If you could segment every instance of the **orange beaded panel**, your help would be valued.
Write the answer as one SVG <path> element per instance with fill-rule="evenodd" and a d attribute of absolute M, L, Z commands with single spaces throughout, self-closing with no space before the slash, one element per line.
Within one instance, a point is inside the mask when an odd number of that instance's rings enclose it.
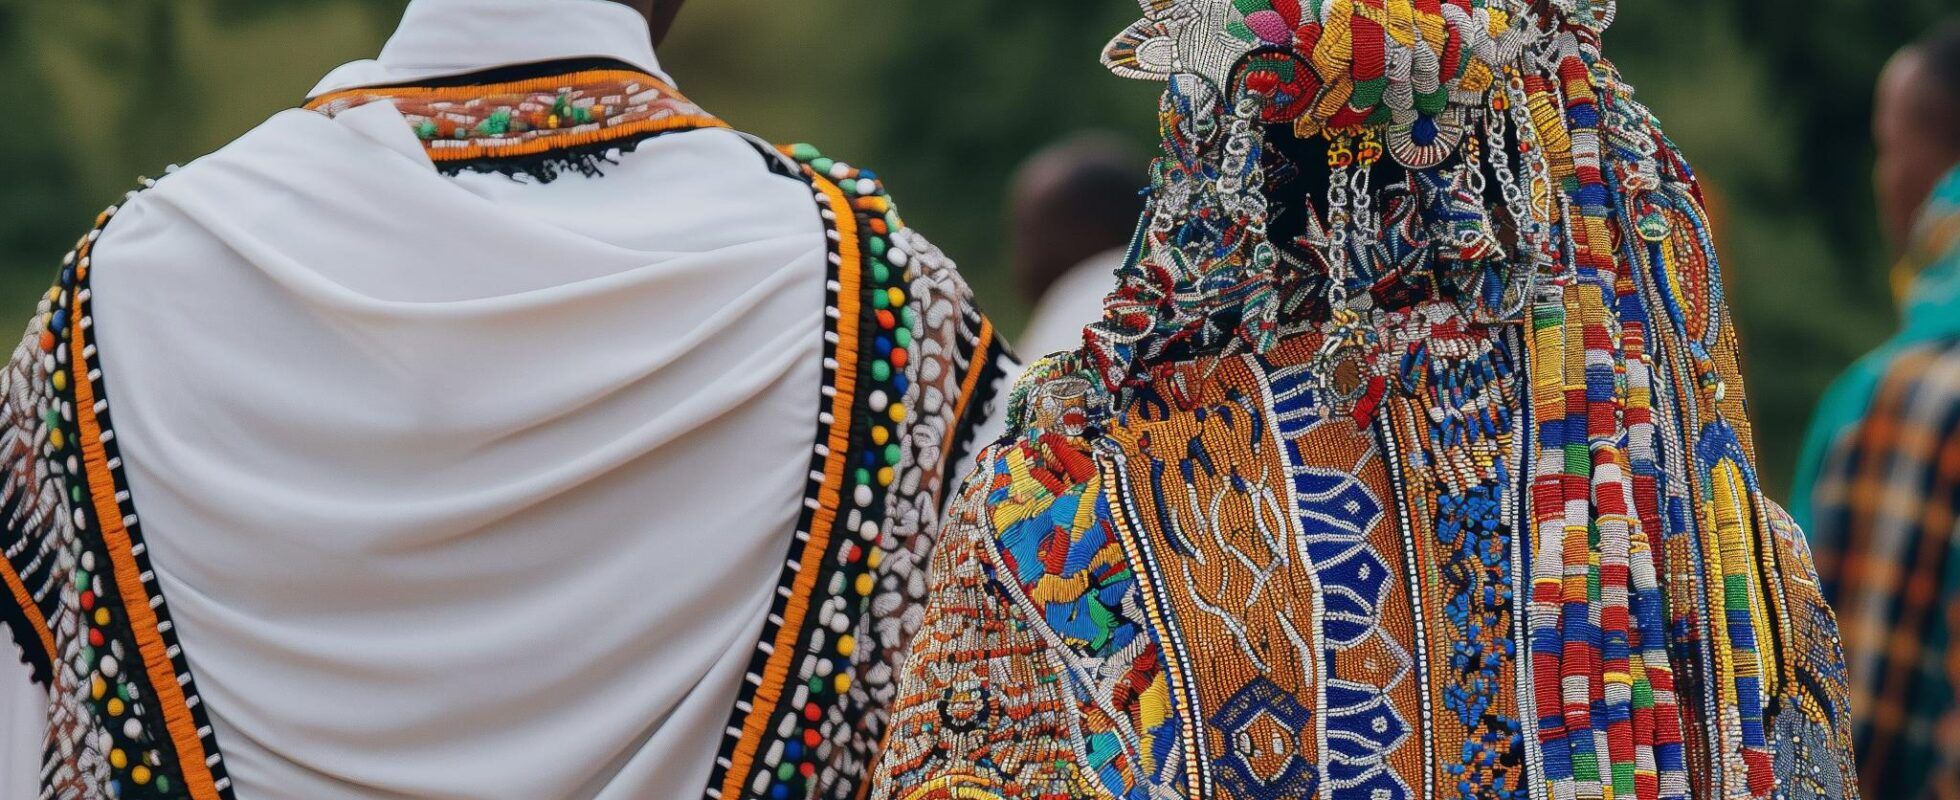
<path fill-rule="evenodd" d="M 388 87 L 352 89 L 312 98 L 305 108 L 331 116 L 377 101 L 391 101 L 409 122 L 436 163 L 530 156 L 554 150 L 625 142 L 669 131 L 729 127 L 668 85 L 650 75 L 632 70 L 594 70 L 504 83 L 451 87 Z"/>

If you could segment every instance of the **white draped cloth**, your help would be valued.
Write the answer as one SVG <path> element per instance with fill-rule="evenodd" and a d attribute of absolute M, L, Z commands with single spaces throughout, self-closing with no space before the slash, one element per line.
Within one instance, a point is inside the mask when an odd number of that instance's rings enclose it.
<path fill-rule="evenodd" d="M 1084 328 L 1103 319 L 1105 297 L 1116 287 L 1116 272 L 1123 264 L 1128 249 L 1118 248 L 1090 257 L 1068 270 L 1048 288 L 1037 303 L 1022 336 L 1016 339 L 1019 354 L 1030 364 L 1038 358 L 1064 351 L 1073 351 L 1082 345 Z"/>
<path fill-rule="evenodd" d="M 546 185 L 487 174 L 439 175 L 394 107 L 378 102 L 335 117 L 289 110 L 127 204 L 94 250 L 95 323 L 118 439 L 154 564 L 240 800 L 389 798 L 690 798 L 703 789 L 795 528 L 819 411 L 826 238 L 807 186 L 767 170 L 766 157 L 738 133 L 702 130 L 653 138 L 596 177 L 566 176 Z M 557 59 L 606 56 L 659 73 L 641 18 L 606 0 L 415 0 L 380 58 L 338 68 L 314 93 Z M 34 797 L 43 712 L 14 659 L 0 657 L 1 798 Z"/>

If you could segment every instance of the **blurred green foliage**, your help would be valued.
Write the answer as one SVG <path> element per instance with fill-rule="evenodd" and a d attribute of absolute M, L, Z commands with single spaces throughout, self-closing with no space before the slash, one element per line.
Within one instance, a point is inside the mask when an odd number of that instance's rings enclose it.
<path fill-rule="evenodd" d="M 1718 199 L 1731 299 L 1742 330 L 1766 478 L 1781 492 L 1812 402 L 1839 369 L 1889 331 L 1891 316 L 1869 194 L 1871 85 L 1886 57 L 1949 7 L 1952 0 L 1888 0 L 1882 13 L 1861 0 L 1705 0 L 1693 3 L 1625 2 L 1607 49 L 1709 180 Z M 1154 141 L 1155 87 L 1111 77 L 1095 61 L 1101 45 L 1137 12 L 1127 0 L 824 0 L 802 4 L 695 0 L 661 58 L 689 94 L 737 125 L 777 141 L 805 141 L 885 174 L 911 220 L 960 261 L 1007 330 L 1015 329 L 1026 311 L 1005 280 L 1003 192 L 1015 163 L 1048 141 L 1080 128 L 1105 128 L 1146 145 Z M 16 110 L 0 131 L 0 313 L 25 315 L 74 235 L 136 176 L 217 148 L 271 113 L 297 104 L 315 79 L 336 64 L 373 54 L 398 17 L 403 0 L 5 0 L 0 12 L 0 106 Z"/>

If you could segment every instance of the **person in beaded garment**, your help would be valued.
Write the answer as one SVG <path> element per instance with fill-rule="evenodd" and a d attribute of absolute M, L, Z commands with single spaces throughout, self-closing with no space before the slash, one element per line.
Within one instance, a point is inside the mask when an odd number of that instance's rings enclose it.
<path fill-rule="evenodd" d="M 778 148 L 739 132 L 680 94 L 654 54 L 678 0 L 414 0 L 380 55 L 334 69 L 298 107 L 144 187 L 104 213 L 68 257 L 0 381 L 0 617 L 23 658 L 0 658 L 0 717 L 22 722 L 4 739 L 0 797 L 72 800 L 377 800 L 401 798 L 854 798 L 882 736 L 904 647 L 922 619 L 923 569 L 946 497 L 1012 361 L 952 263 L 904 222 L 879 176 L 801 144 Z"/>
<path fill-rule="evenodd" d="M 1866 796 L 1889 798 L 1960 798 L 1960 707 L 1953 692 L 1960 683 L 1960 654 L 1951 643 L 1960 608 L 1960 574 L 1953 553 L 1960 510 L 1960 460 L 1960 325 L 1960 16 L 1896 55 L 1880 80 L 1874 126 L 1879 152 L 1876 180 L 1884 229 L 1901 250 L 1893 272 L 1903 323 L 1890 340 L 1852 366 L 1824 396 L 1809 435 L 1795 507 L 1806 512 L 1827 596 L 1841 610 L 1854 706 L 1859 710 L 1854 736 Z"/>
<path fill-rule="evenodd" d="M 1687 163 L 1601 50 L 1617 8 L 1611 0 L 1144 0 L 1145 17 L 1112 42 L 1104 59 L 1119 75 L 1167 81 L 1147 206 L 1103 314 L 1081 347 L 1037 360 L 1010 394 L 1008 436 L 987 448 L 952 508 L 871 796 L 879 800 L 1040 798 L 1422 800 L 1856 798 L 1844 658 L 1801 531 L 1759 488 L 1736 344 L 1701 192 Z"/>

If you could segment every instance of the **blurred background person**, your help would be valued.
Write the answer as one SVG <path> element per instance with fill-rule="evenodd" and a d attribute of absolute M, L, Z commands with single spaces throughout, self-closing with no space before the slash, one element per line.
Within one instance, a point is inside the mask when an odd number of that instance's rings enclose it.
<path fill-rule="evenodd" d="M 1870 798 L 1960 797 L 1960 718 L 1953 695 L 1960 675 L 1960 653 L 1949 652 L 1960 612 L 1960 358 L 1960 150 L 1960 17 L 1896 54 L 1880 78 L 1873 126 L 1879 152 L 1875 182 L 1883 229 L 1901 253 L 1891 277 L 1902 311 L 1903 325 L 1888 342 L 1859 362 L 1826 394 L 1807 441 L 1795 506 L 1812 514 L 1809 526 L 1826 592 L 1840 616 L 1851 686 L 1863 790 Z"/>
<path fill-rule="evenodd" d="M 1016 351 L 1028 362 L 1055 352 L 1074 349 L 1081 343 L 1083 328 L 1102 317 L 1104 297 L 1115 287 L 1115 273 L 1125 257 L 1143 205 L 1138 178 L 1147 162 L 1138 149 L 1109 133 L 1080 133 L 1036 152 L 1017 171 L 1011 183 L 1012 267 L 1017 290 L 1034 309 L 1021 337 L 1015 340 Z"/>

